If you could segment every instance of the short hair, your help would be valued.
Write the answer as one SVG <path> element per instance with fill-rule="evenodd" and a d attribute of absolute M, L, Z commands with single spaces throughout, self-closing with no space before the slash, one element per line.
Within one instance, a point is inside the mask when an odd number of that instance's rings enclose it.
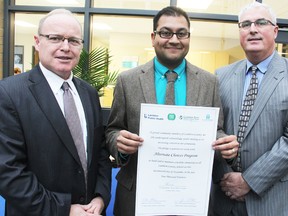
<path fill-rule="evenodd" d="M 257 2 L 255 2 L 257 1 L 253 2 L 245 6 L 240 12 L 238 16 L 238 20 L 240 23 L 240 20 L 243 14 L 244 13 L 248 10 L 259 7 L 261 8 L 261 7 L 265 9 L 270 15 L 272 20 L 270 21 L 274 24 L 277 25 L 277 20 L 276 15 L 272 9 L 271 7 L 266 4 Z"/>
<path fill-rule="evenodd" d="M 38 35 L 40 35 L 41 34 L 43 25 L 46 19 L 54 15 L 61 14 L 70 16 L 74 18 L 78 23 L 80 27 L 80 28 L 82 32 L 82 27 L 80 22 L 76 18 L 71 11 L 68 11 L 70 10 L 59 8 L 61 9 L 55 9 L 51 11 L 41 19 L 40 18 L 38 29 Z"/>
<path fill-rule="evenodd" d="M 184 16 L 184 17 L 187 21 L 189 29 L 190 27 L 190 21 L 188 16 L 186 12 L 182 9 L 178 7 L 173 6 L 170 6 L 166 7 L 161 10 L 154 16 L 153 21 L 153 31 L 157 30 L 158 22 L 161 16 L 165 15 L 166 16 L 175 16 L 173 17 L 180 16 Z"/>

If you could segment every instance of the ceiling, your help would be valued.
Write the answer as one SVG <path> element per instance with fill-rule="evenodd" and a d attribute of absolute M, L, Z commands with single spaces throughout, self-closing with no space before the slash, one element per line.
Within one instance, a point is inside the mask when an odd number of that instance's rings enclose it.
<path fill-rule="evenodd" d="M 118 32 L 133 33 L 146 34 L 152 32 L 152 18 L 138 18 L 124 16 L 94 15 L 93 22 L 95 23 L 108 26 L 110 30 L 101 29 L 101 31 Z M 237 27 L 233 24 L 215 23 L 207 22 L 191 21 L 192 35 L 202 37 L 200 36 L 232 38 L 238 38 Z M 204 13 L 214 13 L 236 15 L 242 7 L 252 0 L 207 0 L 212 2 L 207 9 L 184 9 L 188 12 L 190 11 Z M 126 8 L 130 6 L 136 7 L 135 2 L 137 3 L 138 9 L 144 8 L 156 10 L 152 5 L 157 3 L 159 9 L 166 6 L 171 1 L 165 0 L 122 0 L 95 0 L 96 6 L 117 7 L 121 8 L 121 6 Z M 16 25 L 16 32 L 20 34 L 35 34 L 37 31 L 38 22 L 43 15 L 38 14 L 20 13 L 16 13 L 16 21 L 21 21 L 30 25 L 28 26 L 24 26 Z M 16 0 L 16 4 L 46 6 L 60 6 L 58 7 L 68 6 L 83 7 L 84 3 L 84 0 L 61 0 L 63 1 L 55 0 Z M 268 4 L 273 2 L 273 8 L 278 17 L 288 18 L 288 7 L 283 7 L 284 4 L 287 4 L 287 0 L 280 0 L 274 1 L 272 0 L 262 1 Z M 79 20 L 83 25 L 83 16 L 78 15 Z M 95 28 L 95 32 L 100 30 Z M 146 8 L 149 6 L 154 8 Z"/>

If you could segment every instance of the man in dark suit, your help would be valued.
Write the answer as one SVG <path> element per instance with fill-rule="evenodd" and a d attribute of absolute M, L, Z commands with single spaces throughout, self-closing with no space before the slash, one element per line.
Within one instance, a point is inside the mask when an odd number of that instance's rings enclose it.
<path fill-rule="evenodd" d="M 30 71 L 16 76 L 10 77 L 0 81 L 0 193 L 6 200 L 5 212 L 7 216 L 51 216 L 80 215 L 93 216 L 102 214 L 110 199 L 111 169 L 108 153 L 105 148 L 104 130 L 102 124 L 101 109 L 97 91 L 84 81 L 73 77 L 72 70 L 78 62 L 83 43 L 81 25 L 69 10 L 56 9 L 44 17 L 40 22 L 37 36 L 35 36 L 35 48 L 39 53 L 40 63 Z M 82 134 L 78 137 L 82 142 L 85 149 L 84 156 L 87 163 L 87 167 L 82 166 L 79 154 L 74 143 L 74 140 L 65 119 L 62 84 L 68 82 L 75 102 L 82 130 Z"/>
<path fill-rule="evenodd" d="M 230 134 L 238 134 L 240 146 L 237 160 L 229 165 L 223 161 L 218 163 L 218 168 L 214 169 L 214 181 L 212 197 L 212 201 L 214 208 L 214 216 L 284 216 L 288 216 L 288 207 L 287 203 L 288 197 L 288 124 L 288 59 L 280 56 L 275 50 L 275 41 L 278 31 L 275 15 L 267 5 L 257 2 L 253 2 L 245 7 L 239 14 L 239 27 L 240 43 L 248 59 L 241 60 L 216 71 L 219 77 L 220 87 L 220 93 L 225 119 L 225 131 Z M 242 111 L 246 100 L 246 92 L 251 92 L 248 87 L 251 79 L 255 85 L 254 79 L 257 80 L 258 91 L 244 135 L 239 133 L 243 127 L 241 116 L 246 116 Z M 249 69 L 256 66 L 257 70 Z M 253 79 L 254 70 L 256 74 Z"/>
<path fill-rule="evenodd" d="M 189 50 L 190 34 L 190 23 L 189 18 L 185 12 L 179 8 L 173 7 L 168 7 L 161 10 L 154 18 L 153 34 L 151 33 L 152 43 L 156 53 L 156 57 L 152 61 L 126 72 L 121 73 L 118 78 L 114 93 L 114 98 L 107 129 L 107 144 L 117 163 L 122 166 L 117 176 L 118 183 L 117 186 L 114 213 L 117 216 L 135 216 L 135 210 L 136 179 L 137 171 L 137 151 L 139 146 L 143 142 L 143 138 L 138 136 L 139 132 L 140 110 L 141 103 L 165 104 L 165 90 L 167 83 L 165 76 L 166 71 L 172 70 L 178 74 L 178 78 L 175 82 L 175 104 L 178 105 L 221 107 L 220 100 L 218 93 L 218 84 L 216 76 L 197 67 L 186 61 L 185 57 Z M 238 144 L 236 140 L 236 136 L 226 136 L 221 129 L 223 120 L 220 113 L 218 136 L 219 140 L 215 142 L 215 149 L 220 150 L 224 158 L 234 157 L 238 148 Z"/>

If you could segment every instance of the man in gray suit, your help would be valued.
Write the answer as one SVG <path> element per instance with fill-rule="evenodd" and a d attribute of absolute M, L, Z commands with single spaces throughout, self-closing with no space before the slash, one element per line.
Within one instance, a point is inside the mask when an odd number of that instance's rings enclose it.
<path fill-rule="evenodd" d="M 237 134 L 239 129 L 239 118 L 245 96 L 251 77 L 252 70 L 249 69 L 253 65 L 257 66 L 256 74 L 258 81 L 258 92 L 244 136 L 242 141 L 240 141 L 241 135 L 239 135 L 239 152 L 238 152 L 240 164 L 237 167 L 237 160 L 233 161 L 230 166 L 224 161 L 217 163 L 217 167 L 214 171 L 214 181 L 212 199 L 214 215 L 221 216 L 233 215 L 238 216 L 272 216 L 288 216 L 288 207 L 287 203 L 288 197 L 288 92 L 288 59 L 279 56 L 275 49 L 275 41 L 278 31 L 275 15 L 268 6 L 257 2 L 253 2 L 247 6 L 240 12 L 239 19 L 239 26 L 240 42 L 242 47 L 245 52 L 247 59 L 239 61 L 216 71 L 220 81 L 220 94 L 225 118 L 224 129 L 229 134 Z"/>
<path fill-rule="evenodd" d="M 183 10 L 173 7 L 168 7 L 161 10 L 154 18 L 153 33 L 151 33 L 152 43 L 155 49 L 156 57 L 151 61 L 143 65 L 120 74 L 114 92 L 114 99 L 106 132 L 108 145 L 111 153 L 115 158 L 117 163 L 122 166 L 117 176 L 118 183 L 117 186 L 114 213 L 117 216 L 135 216 L 135 202 L 137 162 L 137 151 L 144 139 L 138 136 L 139 132 L 140 108 L 141 103 L 150 103 L 165 104 L 165 90 L 167 82 L 165 75 L 166 71 L 172 70 L 178 74 L 178 78 L 175 82 L 175 104 L 179 105 L 220 107 L 220 100 L 218 92 L 218 82 L 216 76 L 197 67 L 186 61 L 185 57 L 189 50 L 190 34 L 190 23 L 189 18 Z M 223 119 L 220 114 L 218 137 L 224 137 L 216 141 L 214 146 L 217 151 L 217 156 L 221 157 L 220 150 L 224 158 L 236 157 L 235 153 L 238 148 L 238 144 L 236 140 L 236 136 L 227 136 L 223 133 L 222 128 Z"/>
<path fill-rule="evenodd" d="M 71 12 L 64 9 L 56 9 L 47 14 L 40 22 L 37 36 L 34 36 L 36 49 L 39 53 L 40 63 L 30 71 L 0 81 L 0 189 L 0 195 L 6 199 L 5 216 L 93 216 L 105 214 L 105 208 L 108 204 L 110 199 L 111 165 L 108 152 L 105 147 L 105 138 L 98 92 L 87 83 L 73 76 L 72 70 L 78 63 L 83 44 L 81 25 Z M 76 107 L 80 122 L 73 125 L 79 125 L 79 139 L 85 151 L 82 158 L 87 161 L 87 165 L 83 166 L 75 144 L 77 140 L 69 128 L 65 118 L 65 106 L 62 86 L 64 82 L 69 85 Z"/>

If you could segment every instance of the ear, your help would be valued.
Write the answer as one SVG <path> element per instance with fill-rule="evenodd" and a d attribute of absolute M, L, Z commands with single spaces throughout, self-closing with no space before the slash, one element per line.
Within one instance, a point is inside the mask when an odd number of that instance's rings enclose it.
<path fill-rule="evenodd" d="M 34 35 L 35 48 L 38 52 L 39 51 L 39 47 L 40 41 L 38 36 Z"/>
<path fill-rule="evenodd" d="M 274 34 L 274 39 L 276 39 L 278 34 L 279 27 L 277 26 L 275 26 L 274 30 L 275 36 Z"/>
<path fill-rule="evenodd" d="M 155 40 L 156 34 L 153 32 L 152 31 L 151 36 L 152 46 L 154 47 Z"/>

